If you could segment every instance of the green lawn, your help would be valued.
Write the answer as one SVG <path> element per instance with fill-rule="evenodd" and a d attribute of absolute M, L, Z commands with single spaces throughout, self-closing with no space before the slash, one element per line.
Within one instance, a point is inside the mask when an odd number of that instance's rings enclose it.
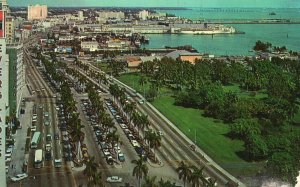
<path fill-rule="evenodd" d="M 248 98 L 254 98 L 258 99 L 265 98 L 268 96 L 264 91 L 259 91 L 255 92 L 255 95 L 253 96 L 251 96 L 251 92 L 247 92 L 242 90 L 241 89 L 238 84 L 231 84 L 233 85 L 223 86 L 223 88 L 225 92 L 229 92 L 229 91 L 237 93 L 239 97 Z"/>
<path fill-rule="evenodd" d="M 101 70 L 107 73 L 109 73 L 111 71 L 109 67 L 108 68 L 108 63 L 101 62 L 98 62 L 94 63 L 96 67 L 100 68 Z"/>

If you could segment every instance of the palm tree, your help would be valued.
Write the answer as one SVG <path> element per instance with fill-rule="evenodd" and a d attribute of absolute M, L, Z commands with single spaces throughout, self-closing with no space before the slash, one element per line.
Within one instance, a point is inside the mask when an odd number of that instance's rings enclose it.
<path fill-rule="evenodd" d="M 146 164 L 145 165 L 145 160 L 140 156 L 141 157 L 137 160 L 132 160 L 132 163 L 136 165 L 133 170 L 133 176 L 135 176 L 138 180 L 138 187 L 140 187 L 140 182 L 141 178 L 145 177 L 146 175 L 147 177 L 148 172 L 148 168 Z"/>
<path fill-rule="evenodd" d="M 155 150 L 159 148 L 161 145 L 161 136 L 158 134 L 154 132 L 154 133 L 151 139 L 150 140 L 150 146 L 153 150 L 154 156 L 155 154 Z M 155 161 L 157 161 L 157 157 L 155 155 Z"/>
<path fill-rule="evenodd" d="M 84 175 L 88 177 L 88 180 L 90 180 L 94 173 L 97 172 L 98 165 L 97 164 L 95 161 L 95 157 L 91 157 L 88 161 L 85 162 L 86 167 L 83 172 Z"/>
<path fill-rule="evenodd" d="M 126 104 L 124 109 L 129 120 L 129 124 L 131 124 L 131 117 L 130 117 L 135 109 L 136 109 L 136 104 L 132 102 L 130 103 L 128 103 Z"/>
<path fill-rule="evenodd" d="M 161 179 L 158 183 L 159 187 L 176 187 L 176 184 L 175 183 L 171 183 L 169 180 L 165 181 L 161 178 Z"/>
<path fill-rule="evenodd" d="M 91 180 L 88 182 L 88 186 L 91 187 L 103 187 L 105 186 L 102 180 L 102 173 L 100 172 L 96 173 L 94 173 Z"/>
<path fill-rule="evenodd" d="M 184 161 L 181 161 L 179 167 L 175 170 L 178 172 L 179 178 L 180 179 L 182 179 L 184 183 L 184 187 L 185 187 L 186 182 L 189 178 L 191 175 L 191 171 L 189 166 L 184 163 Z"/>
<path fill-rule="evenodd" d="M 151 176 L 153 177 L 146 176 L 145 179 L 145 183 L 141 186 L 144 187 L 158 187 L 158 185 L 156 183 L 156 176 Z"/>
<path fill-rule="evenodd" d="M 83 124 L 82 126 L 80 120 L 78 120 L 77 124 L 72 128 L 75 128 L 71 131 L 71 135 L 72 135 L 74 141 L 77 142 L 77 161 L 80 162 L 80 157 L 81 145 L 80 147 L 82 140 L 83 142 L 84 137 L 84 133 L 82 132 L 82 128 L 84 128 Z"/>
<path fill-rule="evenodd" d="M 120 136 L 117 134 L 115 133 L 118 131 L 114 130 L 113 132 L 109 132 L 106 137 L 107 137 L 108 143 L 109 141 L 114 149 L 114 147 L 117 142 L 117 146 L 118 148 Z M 117 150 L 115 150 L 116 154 L 117 156 Z"/>
<path fill-rule="evenodd" d="M 193 187 L 199 187 L 201 182 L 204 183 L 205 179 L 203 173 L 203 171 L 204 167 L 203 167 L 200 169 L 195 166 L 191 166 L 193 167 L 190 167 L 192 171 L 192 175 L 191 173 L 189 180 L 192 184 Z"/>
<path fill-rule="evenodd" d="M 147 82 L 147 81 L 146 77 L 142 75 L 139 80 L 139 86 L 140 84 L 143 88 L 143 95 L 145 98 L 145 85 Z"/>

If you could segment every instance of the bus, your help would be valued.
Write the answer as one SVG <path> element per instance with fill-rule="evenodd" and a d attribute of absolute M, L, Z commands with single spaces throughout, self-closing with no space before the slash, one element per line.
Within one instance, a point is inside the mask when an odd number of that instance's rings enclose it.
<path fill-rule="evenodd" d="M 33 149 L 37 148 L 37 146 L 39 142 L 41 133 L 37 131 L 36 131 L 33 136 L 31 140 L 31 148 Z"/>
<path fill-rule="evenodd" d="M 37 169 L 42 167 L 43 157 L 43 150 L 41 149 L 37 149 L 35 152 L 34 165 L 35 169 L 36 167 Z"/>

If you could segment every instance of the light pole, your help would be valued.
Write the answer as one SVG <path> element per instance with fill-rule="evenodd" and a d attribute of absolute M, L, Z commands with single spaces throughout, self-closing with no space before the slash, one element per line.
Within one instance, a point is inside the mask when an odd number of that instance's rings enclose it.
<path fill-rule="evenodd" d="M 196 140 L 197 134 L 196 133 L 196 129 L 194 129 L 194 143 L 198 142 Z M 189 134 L 191 131 L 189 128 L 188 130 Z"/>

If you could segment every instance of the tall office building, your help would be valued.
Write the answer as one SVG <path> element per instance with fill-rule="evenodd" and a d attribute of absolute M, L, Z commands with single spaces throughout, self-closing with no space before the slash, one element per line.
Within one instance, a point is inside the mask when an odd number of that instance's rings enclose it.
<path fill-rule="evenodd" d="M 6 168 L 5 163 L 6 137 L 6 116 L 9 115 L 9 105 L 8 88 L 9 84 L 8 79 L 9 59 L 7 54 L 6 53 L 6 48 L 5 27 L 5 11 L 3 11 L 1 6 L 0 15 L 0 139 L 0 186 L 2 187 L 6 187 Z"/>
<path fill-rule="evenodd" d="M 23 45 L 21 44 L 15 43 L 13 44 L 7 44 L 7 53 L 9 56 L 9 102 L 10 114 L 12 114 L 15 112 L 17 116 L 15 117 L 18 117 L 19 112 L 24 89 L 26 87 L 25 80 L 25 71 L 23 63 Z"/>
<path fill-rule="evenodd" d="M 43 20 L 47 18 L 48 14 L 48 10 L 47 5 L 42 5 L 36 4 L 38 5 L 29 5 L 28 8 L 28 20 Z"/>

